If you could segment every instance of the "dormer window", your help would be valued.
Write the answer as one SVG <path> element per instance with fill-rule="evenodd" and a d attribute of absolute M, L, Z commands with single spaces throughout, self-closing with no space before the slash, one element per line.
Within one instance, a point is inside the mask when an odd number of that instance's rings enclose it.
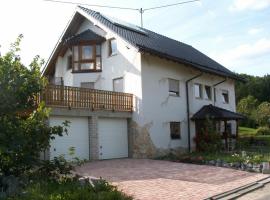
<path fill-rule="evenodd" d="M 101 45 L 99 44 L 82 44 L 78 45 L 75 45 L 72 47 L 73 63 L 72 71 L 75 72 L 94 72 L 101 71 Z"/>

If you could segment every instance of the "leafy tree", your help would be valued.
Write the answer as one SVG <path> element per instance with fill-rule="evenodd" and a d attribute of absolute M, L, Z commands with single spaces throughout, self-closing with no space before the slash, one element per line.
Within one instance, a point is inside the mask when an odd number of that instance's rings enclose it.
<path fill-rule="evenodd" d="M 247 117 L 245 120 L 241 121 L 241 125 L 251 127 L 255 127 L 256 125 L 256 111 L 258 104 L 258 100 L 254 97 L 250 95 L 246 97 L 242 99 L 241 99 L 237 105 L 237 112 L 238 112 L 246 116 Z"/>
<path fill-rule="evenodd" d="M 268 102 L 264 102 L 262 103 L 258 106 L 258 108 L 256 114 L 256 118 L 258 122 L 259 125 L 262 126 L 270 126 L 270 103 Z"/>
<path fill-rule="evenodd" d="M 265 101 L 269 101 L 270 99 L 270 75 L 266 75 L 262 77 L 248 75 L 246 74 L 239 74 L 239 76 L 240 76 L 246 80 L 246 83 L 240 82 L 236 82 L 236 99 L 238 103 L 242 98 L 248 97 L 246 96 L 250 95 L 254 96 L 257 99 L 259 103 L 261 103 Z"/>
<path fill-rule="evenodd" d="M 55 134 L 61 136 L 66 129 L 67 122 L 62 125 L 64 126 L 49 127 L 47 122 L 49 114 L 49 110 L 41 103 L 37 106 L 36 99 L 37 95 L 46 85 L 46 80 L 41 76 L 40 67 L 44 62 L 36 55 L 29 67 L 24 66 L 21 62 L 18 53 L 20 50 L 19 45 L 23 36 L 21 34 L 13 45 L 12 44 L 9 52 L 2 56 L 0 56 L 0 175 L 8 176 L 9 175 L 19 176 L 28 170 L 37 165 L 40 152 L 48 148 L 50 139 L 54 139 Z"/>

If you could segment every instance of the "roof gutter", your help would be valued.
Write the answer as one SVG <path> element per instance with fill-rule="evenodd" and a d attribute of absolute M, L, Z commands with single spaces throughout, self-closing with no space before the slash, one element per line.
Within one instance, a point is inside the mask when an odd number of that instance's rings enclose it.
<path fill-rule="evenodd" d="M 188 151 L 191 152 L 191 141 L 190 126 L 190 112 L 189 97 L 189 92 L 188 88 L 189 90 L 188 86 L 189 82 L 203 75 L 203 73 L 200 73 L 200 74 L 193 77 L 189 79 L 185 82 L 186 90 L 186 101 L 187 113 L 187 117 L 188 133 Z"/>

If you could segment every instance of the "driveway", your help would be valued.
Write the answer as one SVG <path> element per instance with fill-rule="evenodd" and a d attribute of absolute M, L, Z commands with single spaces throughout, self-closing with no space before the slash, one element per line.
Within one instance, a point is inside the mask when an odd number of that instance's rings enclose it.
<path fill-rule="evenodd" d="M 144 159 L 116 159 L 112 160 L 107 160 L 90 162 L 76 169 L 77 173 L 84 176 L 88 176 L 101 177 L 111 182 L 126 194 L 131 195 L 136 199 L 141 200 L 162 200 L 166 199 L 170 200 L 189 199 L 202 199 L 239 187 L 266 177 L 266 175 L 245 172 L 241 171 L 218 167 L 198 165 L 179 163 L 164 161 Z"/>

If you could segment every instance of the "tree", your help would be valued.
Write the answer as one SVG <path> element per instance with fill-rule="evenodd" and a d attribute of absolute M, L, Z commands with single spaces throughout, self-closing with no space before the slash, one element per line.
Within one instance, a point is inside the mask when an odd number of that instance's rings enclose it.
<path fill-rule="evenodd" d="M 49 109 L 45 107 L 43 102 L 37 105 L 36 100 L 37 95 L 46 85 L 46 79 L 41 76 L 40 69 L 41 65 L 44 63 L 37 55 L 33 60 L 29 67 L 24 66 L 21 62 L 18 53 L 20 50 L 19 46 L 23 35 L 20 35 L 14 44 L 12 44 L 9 52 L 2 56 L 0 56 L 0 175 L 8 176 L 9 175 L 19 176 L 25 172 L 38 164 L 40 152 L 48 148 L 49 146 L 49 141 L 54 138 L 55 134 L 61 136 L 66 130 L 66 122 L 61 126 L 49 127 L 47 122 L 49 115 Z"/>
<path fill-rule="evenodd" d="M 256 117 L 257 121 L 260 126 L 269 126 L 270 124 L 270 102 L 264 102 L 259 105 L 256 113 Z"/>
<path fill-rule="evenodd" d="M 255 127 L 256 125 L 256 111 L 258 104 L 258 100 L 254 97 L 250 95 L 246 97 L 242 99 L 241 99 L 237 105 L 237 112 L 241 113 L 242 114 L 247 117 L 245 120 L 241 121 L 241 125 L 251 127 Z"/>

